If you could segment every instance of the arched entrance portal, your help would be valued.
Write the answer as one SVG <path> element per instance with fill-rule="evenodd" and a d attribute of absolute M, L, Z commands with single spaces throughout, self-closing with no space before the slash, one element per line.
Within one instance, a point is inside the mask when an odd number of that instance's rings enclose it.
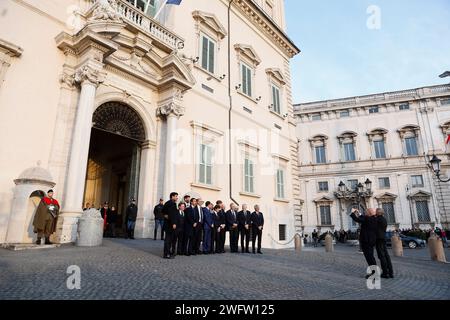
<path fill-rule="evenodd" d="M 125 210 L 130 198 L 137 198 L 138 194 L 140 161 L 141 155 L 141 145 L 145 140 L 145 131 L 142 119 L 133 109 L 124 103 L 116 102 L 108 102 L 97 108 L 93 115 L 93 124 L 90 142 L 84 197 L 84 204 L 89 203 L 98 209 L 106 200 L 110 207 L 115 206 L 122 218 L 117 223 L 123 222 Z"/>

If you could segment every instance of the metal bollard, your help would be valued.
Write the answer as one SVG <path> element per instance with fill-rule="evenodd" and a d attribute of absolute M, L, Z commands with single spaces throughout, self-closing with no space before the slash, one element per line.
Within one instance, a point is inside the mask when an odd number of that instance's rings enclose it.
<path fill-rule="evenodd" d="M 428 246 L 431 260 L 436 261 L 442 262 L 446 262 L 445 252 L 443 246 L 442 241 L 434 232 L 432 233 L 431 233 L 429 238 L 428 241 Z"/>
<path fill-rule="evenodd" d="M 394 256 L 398 257 L 402 257 L 403 255 L 403 247 L 402 242 L 399 236 L 395 234 L 391 237 L 392 248 Z"/>
<path fill-rule="evenodd" d="M 325 237 L 325 251 L 328 252 L 332 252 L 334 251 L 333 244 L 333 239 L 330 233 L 328 233 Z"/>
<path fill-rule="evenodd" d="M 302 246 L 301 240 L 301 236 L 297 233 L 294 237 L 295 249 L 297 252 L 301 252 Z"/>

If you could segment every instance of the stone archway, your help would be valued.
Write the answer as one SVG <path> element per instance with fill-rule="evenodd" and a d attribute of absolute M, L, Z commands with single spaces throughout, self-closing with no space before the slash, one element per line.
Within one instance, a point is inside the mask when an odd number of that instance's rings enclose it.
<path fill-rule="evenodd" d="M 110 207 L 115 207 L 120 215 L 118 223 L 119 229 L 124 223 L 126 207 L 129 203 L 130 199 L 139 197 L 139 186 L 141 163 L 141 155 L 142 147 L 146 140 L 146 133 L 144 123 L 138 113 L 128 105 L 122 102 L 111 101 L 100 105 L 93 114 L 91 134 L 84 194 L 84 203 L 89 203 L 97 208 L 101 207 L 104 201 L 108 202 Z"/>

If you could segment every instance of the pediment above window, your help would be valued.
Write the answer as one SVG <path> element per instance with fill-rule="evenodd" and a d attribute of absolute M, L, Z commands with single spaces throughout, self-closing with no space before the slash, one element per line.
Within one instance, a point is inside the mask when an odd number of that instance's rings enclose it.
<path fill-rule="evenodd" d="M 318 198 L 314 200 L 313 201 L 317 204 L 331 204 L 333 201 L 333 199 L 329 197 L 325 196 Z"/>
<path fill-rule="evenodd" d="M 384 193 L 376 196 L 375 195 L 375 199 L 377 199 L 379 201 L 394 201 L 397 197 L 397 195 L 387 192 Z"/>
<path fill-rule="evenodd" d="M 266 69 L 266 72 L 270 78 L 271 79 L 273 79 L 281 85 L 285 85 L 286 83 L 284 76 L 280 69 L 276 68 L 270 68 Z"/>
<path fill-rule="evenodd" d="M 227 34 L 225 27 L 221 24 L 219 20 L 214 14 L 196 10 L 192 14 L 192 15 L 197 24 L 202 24 L 215 34 L 217 35 L 218 39 L 223 39 Z"/>
<path fill-rule="evenodd" d="M 408 196 L 408 198 L 416 200 L 427 200 L 431 197 L 431 193 L 421 190 L 420 190 Z"/>
<path fill-rule="evenodd" d="M 238 54 L 238 60 L 245 59 L 252 63 L 253 67 L 254 67 L 258 66 L 261 62 L 261 60 L 254 49 L 251 45 L 241 44 L 237 44 L 233 46 L 236 50 Z"/>

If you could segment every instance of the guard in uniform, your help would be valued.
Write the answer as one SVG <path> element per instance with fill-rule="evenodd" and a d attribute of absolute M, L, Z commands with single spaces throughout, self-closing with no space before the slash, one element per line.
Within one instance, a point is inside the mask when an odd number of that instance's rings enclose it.
<path fill-rule="evenodd" d="M 51 244 L 49 237 L 55 231 L 56 227 L 56 222 L 57 218 L 60 208 L 60 206 L 57 200 L 53 198 L 53 190 L 49 189 L 47 195 L 48 196 L 44 196 L 39 204 L 35 214 L 33 222 L 34 232 L 37 233 L 37 239 L 36 244 L 41 244 L 42 237 L 45 237 L 45 244 Z"/>

